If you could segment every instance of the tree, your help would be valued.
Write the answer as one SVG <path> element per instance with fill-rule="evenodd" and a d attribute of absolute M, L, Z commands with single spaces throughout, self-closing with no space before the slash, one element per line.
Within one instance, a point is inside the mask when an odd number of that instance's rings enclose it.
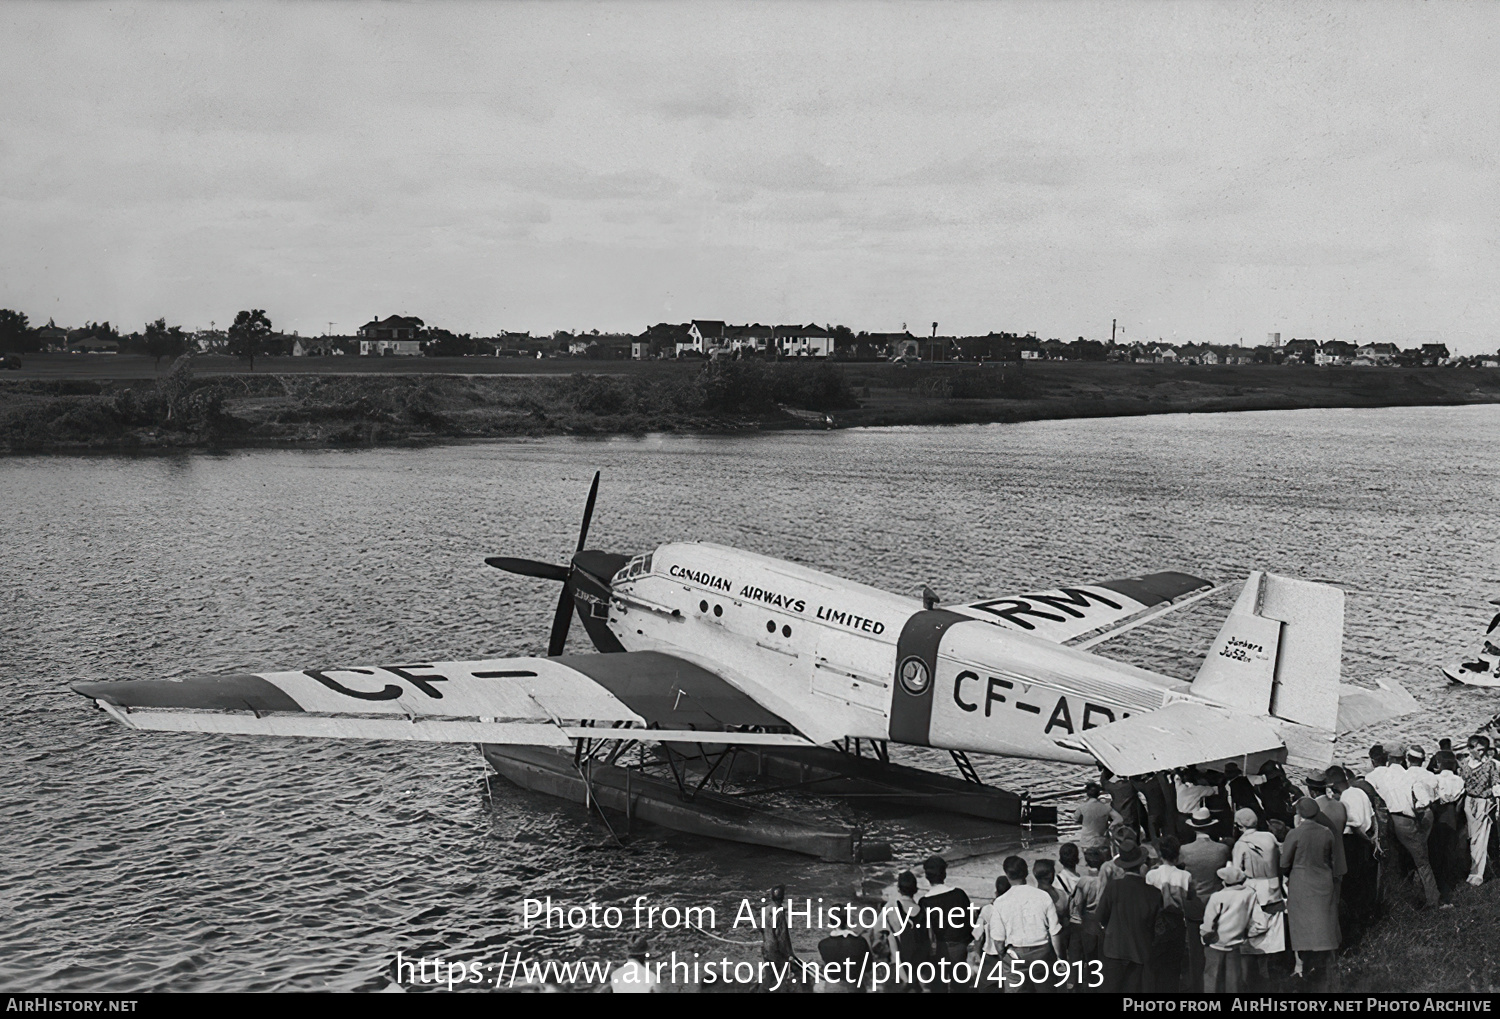
<path fill-rule="evenodd" d="M 833 335 L 835 349 L 844 349 L 854 347 L 856 340 L 856 336 L 850 328 L 841 324 L 828 324 L 825 329 Z"/>
<path fill-rule="evenodd" d="M 162 357 L 178 357 L 186 351 L 187 340 L 180 327 L 167 327 L 164 317 L 146 324 L 143 337 L 145 353 L 154 358 L 155 367 L 158 368 Z"/>
<path fill-rule="evenodd" d="M 428 338 L 424 346 L 424 353 L 431 357 L 445 357 L 472 356 L 479 353 L 479 345 L 470 334 L 458 335 L 444 329 L 433 329 L 428 331 Z"/>
<path fill-rule="evenodd" d="M 7 309 L 0 309 L 0 352 L 11 353 L 27 352 L 34 348 L 35 337 L 29 327 L 28 317 L 23 313 Z"/>
<path fill-rule="evenodd" d="M 238 312 L 234 321 L 228 331 L 229 351 L 237 357 L 248 360 L 253 372 L 255 355 L 261 351 L 266 340 L 272 332 L 272 326 L 264 311 L 257 309 Z"/>

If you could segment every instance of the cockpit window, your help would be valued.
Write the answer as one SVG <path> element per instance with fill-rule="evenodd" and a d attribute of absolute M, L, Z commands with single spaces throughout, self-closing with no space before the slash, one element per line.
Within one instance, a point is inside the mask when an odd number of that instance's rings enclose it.
<path fill-rule="evenodd" d="M 618 572 L 615 579 L 619 581 L 626 581 L 643 574 L 651 572 L 652 557 L 650 553 L 634 557 Z"/>

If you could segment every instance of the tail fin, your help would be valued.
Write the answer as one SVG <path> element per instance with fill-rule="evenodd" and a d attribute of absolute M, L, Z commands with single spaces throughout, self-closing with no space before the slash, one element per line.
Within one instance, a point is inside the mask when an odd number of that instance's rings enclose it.
<path fill-rule="evenodd" d="M 1337 587 L 1253 571 L 1212 645 L 1192 687 L 1192 693 L 1247 713 L 1272 716 L 1334 734 L 1338 730 L 1344 595 Z"/>

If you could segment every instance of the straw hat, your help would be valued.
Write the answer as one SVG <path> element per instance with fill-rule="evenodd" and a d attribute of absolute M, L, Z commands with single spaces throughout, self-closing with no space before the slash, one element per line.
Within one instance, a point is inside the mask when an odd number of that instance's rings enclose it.
<path fill-rule="evenodd" d="M 1213 827 L 1217 822 L 1206 806 L 1199 805 L 1192 813 L 1186 822 L 1189 826 L 1199 829 L 1205 829 Z"/>

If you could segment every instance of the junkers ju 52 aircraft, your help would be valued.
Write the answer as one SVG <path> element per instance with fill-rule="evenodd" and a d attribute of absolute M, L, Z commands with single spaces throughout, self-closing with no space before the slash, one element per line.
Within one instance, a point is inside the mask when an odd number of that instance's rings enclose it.
<path fill-rule="evenodd" d="M 499 569 L 562 584 L 546 657 L 402 663 L 165 680 L 78 682 L 72 688 L 128 727 L 150 730 L 477 743 L 495 769 L 519 784 L 603 808 L 672 828 L 844 859 L 859 855 L 856 832 L 752 806 L 724 783 L 749 767 L 773 788 L 871 796 L 1017 822 L 1027 806 L 1021 797 L 981 783 L 966 754 L 979 753 L 1103 766 L 1122 776 L 1234 760 L 1251 773 L 1266 759 L 1319 768 L 1329 764 L 1336 734 L 1412 710 L 1411 697 L 1392 683 L 1377 690 L 1339 684 L 1344 593 L 1329 586 L 1254 571 L 1190 682 L 1100 656 L 1087 649 L 1220 589 L 1184 573 L 1164 572 L 946 606 L 928 589 L 919 601 L 770 557 L 703 542 L 670 543 L 633 557 L 585 548 L 600 477 L 594 475 L 574 556 L 566 566 L 503 556 L 485 560 Z M 955 779 L 889 761 L 889 743 L 950 750 L 963 778 Z M 597 653 L 562 653 L 576 611 Z"/>

